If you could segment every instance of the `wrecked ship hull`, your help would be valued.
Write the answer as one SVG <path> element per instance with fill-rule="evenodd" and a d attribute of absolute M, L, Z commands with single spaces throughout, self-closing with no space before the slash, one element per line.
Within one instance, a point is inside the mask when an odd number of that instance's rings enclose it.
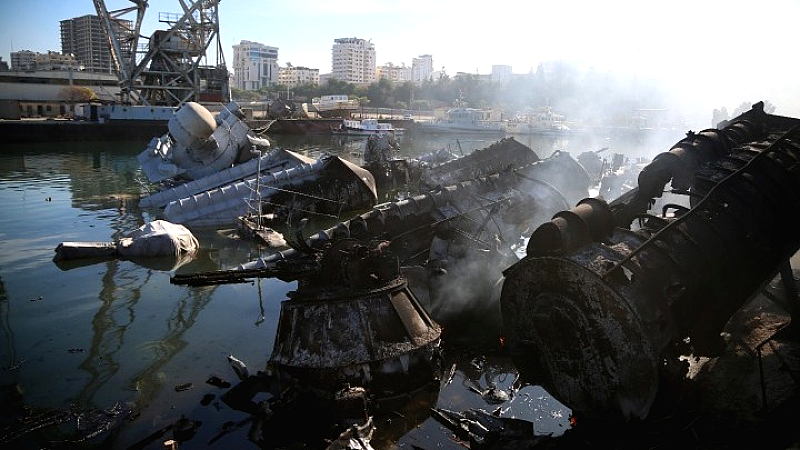
<path fill-rule="evenodd" d="M 226 168 L 202 178 L 179 184 L 142 198 L 139 203 L 139 207 L 154 207 L 159 208 L 164 207 L 171 202 L 190 197 L 212 189 L 218 188 L 253 176 L 257 173 L 283 171 L 304 164 L 310 164 L 314 160 L 288 150 L 278 148 L 270 151 L 265 155 L 231 167 Z"/>
<path fill-rule="evenodd" d="M 479 233 L 474 237 L 479 240 L 498 234 L 510 244 L 516 244 L 520 234 L 532 226 L 546 220 L 568 203 L 558 190 L 546 183 L 518 177 L 512 171 L 441 188 L 394 202 L 380 204 L 367 212 L 312 235 L 306 243 L 311 247 L 316 247 L 327 241 L 348 238 L 364 242 L 378 238 L 390 240 L 393 252 L 398 255 L 402 264 L 417 262 L 427 259 L 427 250 L 436 231 L 436 226 L 454 220 L 462 220 L 466 232 Z M 269 267 L 277 261 L 298 256 L 297 250 L 288 250 L 242 265 L 243 269 L 255 269 Z M 498 223 L 491 229 L 479 226 L 485 223 L 490 212 L 499 205 L 503 205 L 502 214 L 497 214 Z"/>
<path fill-rule="evenodd" d="M 647 419 L 659 392 L 659 377 L 666 372 L 681 372 L 681 345 L 689 341 L 693 355 L 713 355 L 719 349 L 721 328 L 748 298 L 777 273 L 800 247 L 800 235 L 794 227 L 800 217 L 800 134 L 797 121 L 766 115 L 756 107 L 740 120 L 757 123 L 755 127 L 730 125 L 725 133 L 708 133 L 699 140 L 712 145 L 690 143 L 662 156 L 640 174 L 638 191 L 607 208 L 599 202 L 581 205 L 543 225 L 531 236 L 527 257 L 507 270 L 501 298 L 503 319 L 513 359 L 523 375 L 542 382 L 545 388 L 579 415 L 606 420 Z M 672 185 L 690 189 L 692 195 L 691 208 L 667 204 L 661 217 L 641 212 L 671 179 Z M 636 231 L 626 228 L 636 216 L 644 220 Z M 697 165 L 692 170 L 685 164 L 672 164 L 685 157 Z M 704 157 L 708 164 L 696 163 Z M 676 170 L 661 170 L 668 165 Z"/>
<path fill-rule="evenodd" d="M 362 242 L 378 239 L 390 241 L 389 248 L 398 258 L 408 276 L 413 279 L 412 289 L 435 319 L 446 325 L 456 323 L 468 313 L 485 314 L 499 329 L 500 315 L 498 299 L 502 270 L 517 261 L 523 233 L 548 219 L 568 202 L 559 190 L 549 184 L 528 176 L 519 176 L 517 171 L 509 170 L 498 174 L 453 185 L 395 202 L 378 205 L 369 211 L 311 236 L 305 243 L 310 248 L 317 248 L 332 240 L 353 239 Z M 298 256 L 298 250 L 290 249 L 241 266 L 245 270 L 250 271 L 275 267 Z"/>
<path fill-rule="evenodd" d="M 344 211 L 368 208 L 376 203 L 377 195 L 374 178 L 369 172 L 338 157 L 329 156 L 308 164 L 301 164 L 290 169 L 267 173 L 259 177 L 227 185 L 169 203 L 164 212 L 169 221 L 192 227 L 218 227 L 235 225 L 239 217 L 252 213 L 264 214 L 285 211 L 299 210 L 306 214 L 321 214 L 336 215 Z"/>
<path fill-rule="evenodd" d="M 422 189 L 432 189 L 438 186 L 446 186 L 469 180 L 486 176 L 512 168 L 522 167 L 540 160 L 533 150 L 512 138 L 504 138 L 486 148 L 473 151 L 467 155 L 455 158 L 436 165 L 426 162 L 432 158 L 426 155 L 427 160 L 421 160 L 414 166 L 420 166 L 419 182 Z"/>
<path fill-rule="evenodd" d="M 428 164 L 411 164 L 412 179 L 418 178 L 420 189 L 434 189 L 440 186 L 446 186 L 510 170 L 515 172 L 520 178 L 531 178 L 548 183 L 560 191 L 572 204 L 587 196 L 590 184 L 590 178 L 583 166 L 566 152 L 559 151 L 547 158 L 541 159 L 528 147 L 511 138 L 505 138 L 484 149 L 477 150 L 465 156 L 432 166 Z"/>
<path fill-rule="evenodd" d="M 153 138 L 146 149 L 139 154 L 137 158 L 145 174 L 151 182 L 159 182 L 176 178 L 186 180 L 192 180 L 209 176 L 234 164 L 245 162 L 257 156 L 251 150 L 255 145 L 268 146 L 268 141 L 250 136 L 250 128 L 242 121 L 243 116 L 237 103 L 232 101 L 215 117 L 203 106 L 194 102 L 189 102 L 176 111 L 168 123 L 169 132 L 161 137 Z"/>

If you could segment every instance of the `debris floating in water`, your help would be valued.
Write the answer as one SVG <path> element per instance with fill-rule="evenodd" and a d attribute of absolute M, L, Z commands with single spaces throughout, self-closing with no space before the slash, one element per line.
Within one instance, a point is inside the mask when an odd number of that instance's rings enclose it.
<path fill-rule="evenodd" d="M 217 376 L 210 376 L 206 381 L 206 383 L 219 388 L 228 388 L 232 385 L 229 382 Z"/>
<path fill-rule="evenodd" d="M 176 385 L 174 389 L 177 392 L 185 391 L 190 389 L 193 388 L 193 383 L 189 382 L 188 383 L 184 383 L 179 385 Z"/>
<path fill-rule="evenodd" d="M 239 378 L 243 381 L 250 377 L 249 372 L 245 364 L 240 360 L 231 355 L 230 354 L 227 358 L 232 368 L 236 373 Z"/>

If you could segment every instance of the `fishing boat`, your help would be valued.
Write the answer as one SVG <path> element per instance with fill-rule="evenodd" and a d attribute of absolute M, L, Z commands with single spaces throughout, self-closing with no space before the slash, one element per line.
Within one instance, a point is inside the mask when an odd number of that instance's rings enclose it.
<path fill-rule="evenodd" d="M 336 135 L 355 136 L 368 136 L 384 134 L 393 135 L 396 139 L 402 137 L 404 129 L 400 128 L 396 128 L 390 123 L 384 123 L 380 122 L 376 119 L 364 119 L 360 120 L 344 119 L 338 127 L 331 127 L 332 133 Z"/>

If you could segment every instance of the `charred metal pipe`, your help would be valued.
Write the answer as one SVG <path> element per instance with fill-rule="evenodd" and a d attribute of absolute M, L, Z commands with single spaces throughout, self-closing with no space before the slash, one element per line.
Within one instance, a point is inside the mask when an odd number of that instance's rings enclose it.
<path fill-rule="evenodd" d="M 670 151 L 659 154 L 640 173 L 638 179 L 638 188 L 629 195 L 611 203 L 611 207 L 614 212 L 618 226 L 629 227 L 636 215 L 646 212 L 654 198 L 661 197 L 666 184 L 671 182 L 673 189 L 685 191 L 690 190 L 694 182 L 694 175 L 702 166 L 728 154 L 733 147 L 753 139 L 763 132 L 763 103 L 757 103 L 748 118 L 741 118 L 722 129 L 708 129 L 698 133 L 688 132 L 686 137 L 673 146 Z"/>
<path fill-rule="evenodd" d="M 652 216 L 637 232 L 617 227 L 611 235 L 577 249 L 566 245 L 562 254 L 529 255 L 507 270 L 500 303 L 510 351 L 522 375 L 540 384 L 576 412 L 589 416 L 621 419 L 646 418 L 658 392 L 658 377 L 675 343 L 689 337 L 694 355 L 710 354 L 720 340 L 719 333 L 734 312 L 800 248 L 800 143 L 799 120 L 791 120 L 792 128 L 774 128 L 775 123 L 788 124 L 786 119 L 764 121 L 766 133 L 757 140 L 732 149 L 728 155 L 694 174 L 693 191 L 703 198 L 674 220 Z M 549 247 L 534 242 L 533 249 Z"/>
<path fill-rule="evenodd" d="M 614 228 L 614 217 L 607 203 L 603 200 L 592 198 L 587 198 L 580 201 L 576 207 L 568 211 L 562 211 L 556 214 L 551 221 L 543 224 L 536 229 L 529 241 L 526 252 L 530 256 L 543 256 L 564 254 L 580 248 L 594 241 L 599 241 L 611 234 Z"/>

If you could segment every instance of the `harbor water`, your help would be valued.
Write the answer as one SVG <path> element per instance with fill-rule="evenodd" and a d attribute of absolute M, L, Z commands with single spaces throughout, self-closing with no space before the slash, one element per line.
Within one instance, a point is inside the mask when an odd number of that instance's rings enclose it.
<path fill-rule="evenodd" d="M 198 257 L 178 268 L 160 261 L 138 262 L 121 260 L 53 262 L 54 250 L 60 242 L 114 241 L 147 222 L 160 218 L 159 211 L 138 208 L 138 198 L 156 189 L 142 173 L 136 158 L 148 142 L 58 142 L 0 145 L 0 399 L 4 405 L 0 418 L 0 448 L 74 447 L 163 448 L 163 442 L 171 438 L 171 426 L 183 416 L 199 425 L 191 438 L 180 443 L 180 448 L 258 448 L 248 436 L 256 421 L 246 413 L 232 409 L 220 400 L 225 390 L 206 383 L 210 376 L 238 382 L 227 360 L 229 354 L 245 362 L 252 372 L 265 369 L 273 346 L 281 303 L 296 284 L 275 279 L 260 279 L 247 283 L 197 287 L 171 285 L 170 275 L 232 268 L 264 255 L 269 250 L 237 236 L 235 230 L 193 230 L 202 247 Z M 499 346 L 467 345 L 450 346 L 444 341 L 446 369 L 454 368 L 451 379 L 399 407 L 390 418 L 380 418 L 372 444 L 376 448 L 431 448 L 463 448 L 451 438 L 452 432 L 430 417 L 430 407 L 461 411 L 470 408 L 495 409 L 498 405 L 489 405 L 469 387 L 486 388 L 490 383 L 506 389 L 515 381 L 516 371 Z M 672 133 L 656 143 L 638 137 L 584 136 L 517 136 L 543 159 L 559 149 L 575 155 L 605 148 L 632 158 L 647 158 L 666 150 L 682 136 Z M 537 434 L 562 434 L 569 426 L 569 409 L 533 383 L 524 386 L 503 407 L 507 415 L 531 421 Z M 318 135 L 269 135 L 272 144 L 312 157 L 331 152 L 359 164 L 366 140 Z M 498 137 L 407 134 L 401 145 L 401 156 L 412 157 L 441 148 L 464 154 L 491 145 Z M 315 424 L 298 423 L 294 430 L 310 429 Z"/>

